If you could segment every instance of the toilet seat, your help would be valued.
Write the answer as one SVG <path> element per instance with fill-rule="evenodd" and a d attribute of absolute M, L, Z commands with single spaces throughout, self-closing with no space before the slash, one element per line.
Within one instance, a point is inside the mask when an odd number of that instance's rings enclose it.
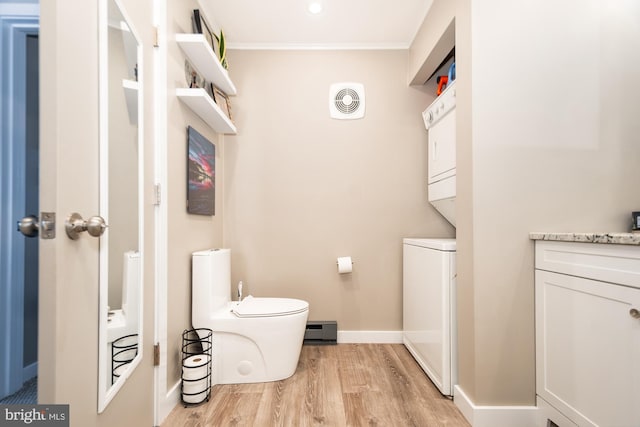
<path fill-rule="evenodd" d="M 283 316 L 295 314 L 307 311 L 309 306 L 308 302 L 302 300 L 287 298 L 256 298 L 252 296 L 248 296 L 239 303 L 231 310 L 237 317 L 244 318 Z"/>

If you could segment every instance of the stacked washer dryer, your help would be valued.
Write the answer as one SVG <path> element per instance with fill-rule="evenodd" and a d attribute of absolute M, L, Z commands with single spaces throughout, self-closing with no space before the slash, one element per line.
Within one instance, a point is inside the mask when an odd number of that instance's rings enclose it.
<path fill-rule="evenodd" d="M 456 239 L 447 239 L 404 238 L 403 243 L 403 343 L 442 394 L 451 396 L 457 380 L 456 333 Z M 456 170 L 456 93 L 454 80 L 422 114 L 428 133 L 428 186 L 429 202 L 450 222 L 455 226 Z"/>
<path fill-rule="evenodd" d="M 456 89 L 454 80 L 441 94 L 422 114 L 425 125 L 428 131 L 428 198 L 430 203 L 450 222 L 455 226 L 456 169 Z"/>

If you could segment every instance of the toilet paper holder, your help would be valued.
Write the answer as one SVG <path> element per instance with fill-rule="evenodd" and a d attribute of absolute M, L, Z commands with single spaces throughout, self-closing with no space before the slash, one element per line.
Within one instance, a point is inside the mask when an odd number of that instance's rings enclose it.
<path fill-rule="evenodd" d="M 184 407 L 201 404 L 209 401 L 211 396 L 212 378 L 212 330 L 207 328 L 198 328 L 196 329 L 184 330 L 182 336 L 181 399 Z"/>

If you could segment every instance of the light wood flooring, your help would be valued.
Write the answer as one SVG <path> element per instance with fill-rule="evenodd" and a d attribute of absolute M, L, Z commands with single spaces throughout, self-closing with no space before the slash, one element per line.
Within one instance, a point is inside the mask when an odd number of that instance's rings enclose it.
<path fill-rule="evenodd" d="M 233 385 L 217 385 L 213 387 L 210 401 L 199 406 L 186 408 L 180 404 L 171 413 L 161 427 L 240 426 L 268 427 L 273 426 L 386 426 L 453 427 L 469 425 L 451 400 L 442 396 L 402 344 L 340 344 L 321 346 L 303 346 L 299 363 L 295 375 L 285 380 L 268 383 Z"/>

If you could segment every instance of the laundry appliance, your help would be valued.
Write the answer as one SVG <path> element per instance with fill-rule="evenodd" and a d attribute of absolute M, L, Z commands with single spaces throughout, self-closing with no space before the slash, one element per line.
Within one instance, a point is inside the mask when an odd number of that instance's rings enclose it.
<path fill-rule="evenodd" d="M 403 242 L 403 343 L 418 363 L 443 395 L 452 396 L 457 379 L 456 318 L 456 239 L 439 239 L 405 238 Z"/>
<path fill-rule="evenodd" d="M 455 203 L 456 195 L 456 86 L 455 81 L 448 84 L 444 90 L 422 114 L 425 126 L 428 131 L 428 200 L 451 224 L 456 225 L 456 207 Z"/>

